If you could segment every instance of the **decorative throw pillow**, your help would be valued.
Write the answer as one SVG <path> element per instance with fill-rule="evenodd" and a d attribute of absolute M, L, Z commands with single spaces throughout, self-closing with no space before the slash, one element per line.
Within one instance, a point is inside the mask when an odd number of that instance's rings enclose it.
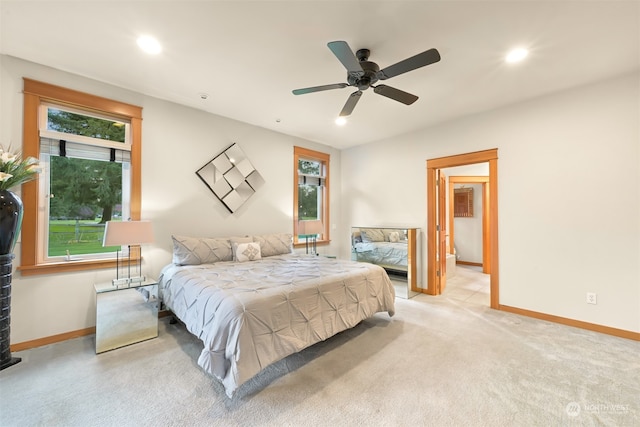
<path fill-rule="evenodd" d="M 274 234 L 269 234 L 253 236 L 253 241 L 260 244 L 261 252 L 261 256 L 266 257 L 284 254 L 289 254 L 293 252 L 293 243 L 292 234 L 282 233 L 278 233 Z"/>
<path fill-rule="evenodd" d="M 219 262 L 222 261 L 231 261 L 233 257 L 231 245 L 228 238 L 208 238 L 198 237 L 172 236 L 173 246 L 173 263 L 179 265 L 195 265 Z"/>
<path fill-rule="evenodd" d="M 261 259 L 261 253 L 260 244 L 253 242 L 249 243 L 241 243 L 237 244 L 236 250 L 234 255 L 237 262 L 244 262 L 257 260 Z"/>
<path fill-rule="evenodd" d="M 229 239 L 232 250 L 233 261 L 237 261 L 236 254 L 238 245 L 242 243 L 249 243 L 253 242 L 253 238 L 249 236 L 244 236 L 246 237 L 232 237 L 228 238 L 228 241 Z"/>
<path fill-rule="evenodd" d="M 396 243 L 400 241 L 399 232 L 395 231 L 389 233 L 389 242 L 394 243 Z"/>

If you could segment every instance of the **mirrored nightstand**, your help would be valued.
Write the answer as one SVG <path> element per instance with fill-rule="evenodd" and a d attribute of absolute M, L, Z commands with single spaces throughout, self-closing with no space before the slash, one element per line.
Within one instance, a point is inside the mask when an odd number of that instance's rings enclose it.
<path fill-rule="evenodd" d="M 158 310 L 159 306 L 158 289 L 158 282 L 148 279 L 143 282 L 117 287 L 110 282 L 106 283 L 95 284 L 96 298 L 96 353 L 100 353 L 157 337 L 158 333 Z"/>

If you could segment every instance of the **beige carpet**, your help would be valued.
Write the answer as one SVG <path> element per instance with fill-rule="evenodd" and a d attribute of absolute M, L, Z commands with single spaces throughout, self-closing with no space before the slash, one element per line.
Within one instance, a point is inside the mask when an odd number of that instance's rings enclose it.
<path fill-rule="evenodd" d="M 86 337 L 13 354 L 24 358 L 20 364 L 0 372 L 0 426 L 415 426 L 640 426 L 640 343 L 491 310 L 487 307 L 450 298 L 419 295 L 411 299 L 397 299 L 397 315 L 391 318 L 381 313 L 353 329 L 277 363 L 240 388 L 234 399 L 228 399 L 217 381 L 208 376 L 195 364 L 202 345 L 179 325 L 170 325 L 167 318 L 161 319 L 159 338 L 95 356 L 94 337 Z"/>

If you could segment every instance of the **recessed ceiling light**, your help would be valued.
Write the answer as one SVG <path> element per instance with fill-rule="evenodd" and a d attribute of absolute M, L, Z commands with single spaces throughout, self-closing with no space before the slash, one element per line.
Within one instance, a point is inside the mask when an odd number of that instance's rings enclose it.
<path fill-rule="evenodd" d="M 341 117 L 336 118 L 335 122 L 338 126 L 342 126 L 346 124 L 347 120 L 345 117 L 339 116 Z"/>
<path fill-rule="evenodd" d="M 138 46 L 146 53 L 151 54 L 159 54 L 162 50 L 160 43 L 154 37 L 146 35 L 138 37 L 137 42 Z"/>
<path fill-rule="evenodd" d="M 506 62 L 510 63 L 514 63 L 522 61 L 528 54 L 528 50 L 523 48 L 517 48 L 510 51 L 505 58 Z"/>

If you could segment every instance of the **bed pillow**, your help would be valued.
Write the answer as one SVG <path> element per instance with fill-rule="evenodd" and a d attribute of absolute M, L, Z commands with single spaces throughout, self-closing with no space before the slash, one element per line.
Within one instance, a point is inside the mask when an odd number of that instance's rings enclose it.
<path fill-rule="evenodd" d="M 401 242 L 405 240 L 406 240 L 405 230 L 404 229 L 396 228 L 392 228 L 390 229 L 382 229 L 385 239 L 385 241 L 393 242 L 390 237 L 392 232 L 393 234 L 395 231 L 398 235 L 398 240 L 394 242 Z"/>
<path fill-rule="evenodd" d="M 293 243 L 292 234 L 282 233 L 277 233 L 275 234 L 269 234 L 253 236 L 253 241 L 259 244 L 261 249 L 261 257 L 267 257 L 284 254 L 289 254 L 293 252 Z"/>
<path fill-rule="evenodd" d="M 395 231 L 391 231 L 393 232 L 389 232 L 388 237 L 389 235 L 389 242 L 394 243 L 396 243 L 400 241 L 399 232 Z"/>
<path fill-rule="evenodd" d="M 233 260 L 232 248 L 228 238 L 211 238 L 178 236 L 172 236 L 173 246 L 173 263 L 179 265 L 195 265 Z"/>
<path fill-rule="evenodd" d="M 373 229 L 361 229 L 362 241 L 366 243 L 375 242 L 382 242 L 385 240 L 383 231 L 381 229 L 377 229 L 371 228 Z"/>
<path fill-rule="evenodd" d="M 234 255 L 236 262 L 244 262 L 257 260 L 261 259 L 261 251 L 260 244 L 255 242 L 250 242 L 246 243 L 238 243 L 235 250 Z"/>

